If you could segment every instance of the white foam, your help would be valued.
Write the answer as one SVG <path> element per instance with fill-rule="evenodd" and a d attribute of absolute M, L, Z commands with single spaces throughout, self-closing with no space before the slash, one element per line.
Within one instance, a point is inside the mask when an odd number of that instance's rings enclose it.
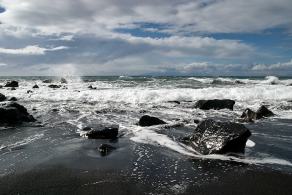
<path fill-rule="evenodd" d="M 253 140 L 248 139 L 246 143 L 246 147 L 252 148 L 253 147 L 256 145 L 255 142 L 251 141 Z"/>

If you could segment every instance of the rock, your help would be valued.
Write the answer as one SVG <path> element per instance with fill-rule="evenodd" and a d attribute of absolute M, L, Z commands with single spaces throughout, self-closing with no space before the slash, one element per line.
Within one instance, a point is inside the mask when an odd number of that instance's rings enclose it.
<path fill-rule="evenodd" d="M 101 144 L 98 149 L 102 156 L 106 156 L 107 155 L 111 152 L 116 149 L 116 148 L 108 144 Z"/>
<path fill-rule="evenodd" d="M 165 124 L 167 123 L 162 120 L 158 118 L 149 116 L 150 115 L 145 115 L 141 117 L 138 123 L 139 126 L 149 126 L 158 125 Z"/>
<path fill-rule="evenodd" d="M 51 110 L 53 111 L 51 112 L 58 112 L 60 110 L 56 108 L 55 108 Z"/>
<path fill-rule="evenodd" d="M 87 126 L 88 127 L 85 127 L 81 130 L 85 131 L 89 131 L 93 129 L 92 128 Z"/>
<path fill-rule="evenodd" d="M 11 87 L 10 90 L 12 90 L 12 91 L 17 89 L 15 87 Z"/>
<path fill-rule="evenodd" d="M 194 119 L 194 123 L 197 124 L 201 123 L 200 122 L 200 120 L 198 119 Z"/>
<path fill-rule="evenodd" d="M 0 125 L 5 124 L 11 125 L 23 123 L 21 122 L 32 122 L 36 121 L 33 116 L 28 113 L 26 108 L 23 106 L 15 102 L 11 102 L 7 103 L 0 105 Z"/>
<path fill-rule="evenodd" d="M 275 114 L 266 107 L 267 106 L 262 105 L 256 112 L 256 119 L 261 119 L 261 118 L 274 116 Z"/>
<path fill-rule="evenodd" d="M 103 126 L 89 130 L 85 135 L 90 139 L 116 139 L 118 134 L 118 131 L 119 127 L 115 125 L 111 126 Z"/>
<path fill-rule="evenodd" d="M 0 102 L 5 101 L 6 100 L 6 96 L 0 93 Z"/>
<path fill-rule="evenodd" d="M 192 136 L 190 137 L 189 142 L 194 149 L 200 153 L 205 155 L 212 154 L 240 153 L 244 153 L 247 140 L 251 136 L 251 132 L 243 124 L 228 122 L 218 122 L 211 119 L 208 119 L 201 122 L 194 131 Z"/>
<path fill-rule="evenodd" d="M 263 105 L 255 112 L 248 108 L 244 111 L 240 118 L 241 118 L 241 122 L 253 122 L 254 120 L 258 120 L 263 118 L 266 117 L 270 117 L 276 115 L 265 106 Z"/>
<path fill-rule="evenodd" d="M 39 88 L 39 87 L 36 83 L 32 88 L 34 89 Z"/>
<path fill-rule="evenodd" d="M 233 105 L 234 107 L 235 102 L 234 100 L 224 99 L 220 100 L 218 99 L 214 99 L 212 100 L 200 100 L 196 102 L 195 107 L 203 110 L 207 110 L 214 109 L 214 110 L 227 109 L 233 110 Z"/>
<path fill-rule="evenodd" d="M 27 94 L 32 93 L 34 92 L 31 90 L 27 90 Z"/>
<path fill-rule="evenodd" d="M 47 87 L 55 89 L 57 88 L 60 88 L 61 86 L 62 85 L 58 85 L 52 84 Z"/>
<path fill-rule="evenodd" d="M 235 84 L 245 84 L 245 83 L 239 80 L 235 80 Z"/>
<path fill-rule="evenodd" d="M 42 81 L 44 83 L 52 83 L 54 81 L 51 79 L 47 79 Z"/>
<path fill-rule="evenodd" d="M 7 82 L 4 87 L 15 87 L 13 88 L 18 87 L 19 87 L 19 85 L 17 81 L 9 81 L 11 82 Z"/>
<path fill-rule="evenodd" d="M 68 83 L 66 79 L 65 78 L 61 78 L 60 81 L 61 83 L 66 84 Z"/>
<path fill-rule="evenodd" d="M 88 88 L 94 90 L 98 88 L 92 86 L 91 84 L 89 87 L 88 85 Z"/>
<path fill-rule="evenodd" d="M 171 103 L 180 104 L 180 101 L 168 101 L 168 103 Z"/>
<path fill-rule="evenodd" d="M 16 97 L 12 97 L 7 101 L 17 101 L 17 98 Z"/>
<path fill-rule="evenodd" d="M 256 113 L 250 109 L 248 108 L 246 109 L 245 109 L 241 116 L 242 122 L 254 122 L 252 121 L 256 119 Z"/>
<path fill-rule="evenodd" d="M 3 88 L 2 84 L 1 86 L 0 84 L 0 89 Z"/>

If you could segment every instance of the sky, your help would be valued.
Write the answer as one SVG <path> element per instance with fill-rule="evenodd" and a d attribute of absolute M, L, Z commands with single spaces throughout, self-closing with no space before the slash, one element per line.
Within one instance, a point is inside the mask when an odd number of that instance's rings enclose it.
<path fill-rule="evenodd" d="M 236 76 L 264 76 L 268 75 L 285 76 L 292 76 L 292 0 L 0 0 L 0 76 L 70 75 L 92 76 L 127 75 L 155 75 Z"/>

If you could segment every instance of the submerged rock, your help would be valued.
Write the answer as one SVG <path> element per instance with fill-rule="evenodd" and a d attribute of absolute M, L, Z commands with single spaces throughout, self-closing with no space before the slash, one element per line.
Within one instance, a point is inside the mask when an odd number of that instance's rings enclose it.
<path fill-rule="evenodd" d="M 270 117 L 276 115 L 265 106 L 263 105 L 255 112 L 248 108 L 242 113 L 241 117 L 240 117 L 242 122 L 253 122 L 254 120 L 258 120 L 266 117 Z"/>
<path fill-rule="evenodd" d="M 214 110 L 227 109 L 233 110 L 233 105 L 234 107 L 235 102 L 234 100 L 224 99 L 220 100 L 218 99 L 214 99 L 212 100 L 200 100 L 196 102 L 195 107 L 203 110 L 207 110 L 214 109 Z"/>
<path fill-rule="evenodd" d="M 212 154 L 238 153 L 244 153 L 247 140 L 251 136 L 251 132 L 242 124 L 235 123 L 229 122 L 218 122 L 211 119 L 208 119 L 201 122 L 194 131 L 192 136 L 190 137 L 189 142 L 194 149 L 200 153 L 205 155 Z"/>
<path fill-rule="evenodd" d="M 103 126 L 95 128 L 88 127 L 84 130 L 85 128 L 82 130 L 87 131 L 88 131 L 85 135 L 90 139 L 113 139 L 117 138 L 118 134 L 118 129 L 120 128 L 116 125 L 112 125 L 114 126 Z M 90 130 L 88 129 L 90 128 Z"/>
<path fill-rule="evenodd" d="M 158 125 L 165 124 L 167 123 L 162 120 L 158 118 L 149 116 L 150 115 L 145 115 L 141 117 L 138 123 L 139 126 L 149 126 Z"/>
<path fill-rule="evenodd" d="M 12 90 L 12 91 L 17 89 L 15 87 L 11 87 L 10 90 Z"/>
<path fill-rule="evenodd" d="M 4 87 L 15 87 L 13 88 L 18 87 L 19 87 L 19 83 L 16 81 L 10 81 L 6 83 Z"/>
<path fill-rule="evenodd" d="M 0 102 L 5 101 L 6 100 L 6 96 L 0 93 Z"/>
<path fill-rule="evenodd" d="M 7 103 L 0 105 L 0 124 L 10 124 L 8 125 L 14 124 L 18 124 L 24 122 L 32 122 L 36 121 L 33 116 L 28 113 L 26 108 L 23 106 L 15 102 L 11 102 Z"/>
<path fill-rule="evenodd" d="M 61 86 L 62 85 L 58 85 L 52 84 L 47 86 L 50 88 L 54 88 L 52 89 L 60 88 Z"/>
<path fill-rule="evenodd" d="M 66 84 L 68 83 L 66 79 L 65 78 L 61 78 L 60 81 L 61 83 Z"/>
<path fill-rule="evenodd" d="M 32 93 L 34 92 L 31 90 L 27 90 L 27 94 Z"/>
<path fill-rule="evenodd" d="M 180 104 L 180 101 L 168 101 L 168 103 L 171 103 Z"/>
<path fill-rule="evenodd" d="M 116 148 L 108 144 L 101 144 L 98 149 L 101 155 L 104 156 L 108 155 L 109 153 L 116 149 Z"/>
<path fill-rule="evenodd" d="M 39 88 L 39 87 L 36 83 L 32 88 L 34 89 Z"/>

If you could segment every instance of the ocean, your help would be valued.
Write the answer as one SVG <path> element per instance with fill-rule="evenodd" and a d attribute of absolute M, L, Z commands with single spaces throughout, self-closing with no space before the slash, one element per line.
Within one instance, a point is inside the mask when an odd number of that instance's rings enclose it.
<path fill-rule="evenodd" d="M 110 77 L 66 77 L 67 84 L 61 83 L 59 77 L 0 77 L 0 85 L 4 85 L 7 80 L 17 80 L 20 86 L 15 90 L 0 87 L 0 92 L 8 97 L 16 97 L 19 104 L 24 105 L 38 121 L 15 127 L 0 127 L 0 193 L 37 193 L 45 186 L 51 194 L 57 191 L 66 193 L 93 191 L 102 188 L 104 194 L 114 193 L 113 189 L 118 189 L 121 194 L 186 194 L 194 192 L 201 194 L 215 192 L 206 190 L 210 186 L 219 190 L 233 189 L 229 193 L 247 192 L 244 187 L 232 188 L 241 182 L 241 186 L 256 190 L 251 192 L 266 193 L 269 191 L 259 191 L 254 185 L 260 183 L 273 194 L 282 185 L 274 183 L 276 178 L 291 182 L 292 163 L 292 78 L 271 76 L 265 77 L 189 77 L 114 76 Z M 276 116 L 244 124 L 251 131 L 252 135 L 247 142 L 245 154 L 238 156 L 216 155 L 200 155 L 190 147 L 180 142 L 181 138 L 192 134 L 197 125 L 194 121 L 210 118 L 221 121 L 237 122 L 245 108 L 256 109 L 265 104 Z M 119 125 L 119 138 L 115 140 L 94 140 L 83 137 L 82 128 L 102 124 Z M 201 110 L 194 107 L 195 101 L 204 99 L 230 99 L 235 100 L 234 110 Z M 136 125 L 140 117 L 146 114 L 165 120 L 168 125 L 147 127 L 141 127 Z M 103 157 L 97 149 L 99 145 L 105 143 L 110 144 L 117 149 Z M 47 88 L 52 83 L 42 83 L 47 79 L 51 79 L 54 84 L 62 85 L 57 89 Z M 232 183 L 234 177 L 238 179 L 237 184 Z M 31 89 L 36 83 L 39 89 Z"/>

